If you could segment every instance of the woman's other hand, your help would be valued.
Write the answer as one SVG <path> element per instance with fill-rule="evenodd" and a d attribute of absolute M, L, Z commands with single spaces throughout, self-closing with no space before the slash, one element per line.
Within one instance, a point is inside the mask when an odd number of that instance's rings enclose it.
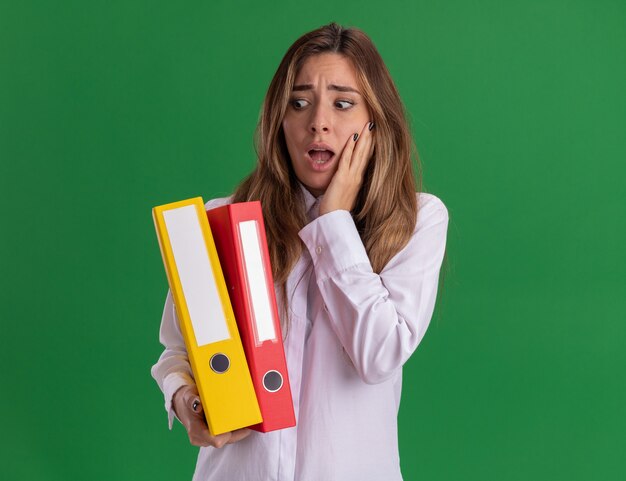
<path fill-rule="evenodd" d="M 360 133 L 356 133 L 347 140 L 341 155 L 337 169 L 322 199 L 320 206 L 320 216 L 335 210 L 344 210 L 351 211 L 354 205 L 363 181 L 363 175 L 374 150 L 373 134 L 374 122 L 368 122 Z"/>
<path fill-rule="evenodd" d="M 179 388 L 174 395 L 172 402 L 175 412 L 178 418 L 185 427 L 191 444 L 197 446 L 212 446 L 216 448 L 220 448 L 227 444 L 231 444 L 239 441 L 247 437 L 252 431 L 245 428 L 214 436 L 210 434 L 206 422 L 201 401 L 197 389 L 196 385 L 189 385 Z"/>

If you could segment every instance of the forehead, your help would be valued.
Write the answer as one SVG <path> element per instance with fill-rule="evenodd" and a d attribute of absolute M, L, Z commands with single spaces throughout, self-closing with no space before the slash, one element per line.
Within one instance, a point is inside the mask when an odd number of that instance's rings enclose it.
<path fill-rule="evenodd" d="M 350 59 L 338 53 L 324 53 L 310 56 L 304 63 L 296 76 L 295 84 L 311 84 L 315 85 L 319 82 L 356 87 L 358 86 L 356 71 Z"/>

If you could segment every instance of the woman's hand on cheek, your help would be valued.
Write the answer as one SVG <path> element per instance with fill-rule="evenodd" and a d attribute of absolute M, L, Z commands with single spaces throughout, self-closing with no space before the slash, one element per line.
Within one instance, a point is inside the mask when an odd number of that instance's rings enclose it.
<path fill-rule="evenodd" d="M 320 206 L 320 216 L 335 210 L 344 210 L 351 211 L 354 206 L 358 193 L 362 185 L 364 172 L 373 153 L 374 146 L 372 130 L 374 126 L 373 122 L 368 122 L 360 133 L 356 133 L 347 140 L 338 163 L 338 167 L 322 199 Z"/>

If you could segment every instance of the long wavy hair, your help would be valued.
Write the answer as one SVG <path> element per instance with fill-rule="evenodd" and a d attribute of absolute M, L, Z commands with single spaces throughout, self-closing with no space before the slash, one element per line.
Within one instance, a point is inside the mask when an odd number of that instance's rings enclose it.
<path fill-rule="evenodd" d="M 268 88 L 255 134 L 255 143 L 258 159 L 257 167 L 238 187 L 234 195 L 234 202 L 259 200 L 262 206 L 274 279 L 279 284 L 287 314 L 286 282 L 304 247 L 297 233 L 308 223 L 303 200 L 303 195 L 289 157 L 282 125 L 296 76 L 309 57 L 324 53 L 337 53 L 350 60 L 355 68 L 360 89 L 375 123 L 375 151 L 365 171 L 363 183 L 351 213 L 374 271 L 379 274 L 388 261 L 406 245 L 415 227 L 418 207 L 415 192 L 422 186 L 419 162 L 399 93 L 379 53 L 370 38 L 358 28 L 348 28 L 332 23 L 301 36 L 286 52 Z M 415 177 L 413 170 L 413 161 L 416 167 Z"/>

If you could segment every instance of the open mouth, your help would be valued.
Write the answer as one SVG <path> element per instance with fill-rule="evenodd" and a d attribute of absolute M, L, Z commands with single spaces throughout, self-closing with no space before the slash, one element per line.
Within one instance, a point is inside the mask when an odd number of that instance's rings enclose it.
<path fill-rule="evenodd" d="M 323 164 L 327 162 L 334 156 L 334 152 L 330 150 L 326 149 L 319 149 L 315 148 L 308 151 L 308 155 L 315 164 Z"/>

